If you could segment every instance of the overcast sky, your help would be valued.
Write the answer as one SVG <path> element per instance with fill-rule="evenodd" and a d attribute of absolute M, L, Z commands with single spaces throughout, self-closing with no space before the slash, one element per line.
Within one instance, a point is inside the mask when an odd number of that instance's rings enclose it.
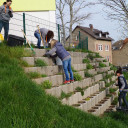
<path fill-rule="evenodd" d="M 111 36 L 115 41 L 120 40 L 122 36 L 121 33 L 122 35 L 121 31 L 121 27 L 119 23 L 117 22 L 119 21 L 114 21 L 108 20 L 107 14 L 103 11 L 103 8 L 106 8 L 101 5 L 96 5 L 92 7 L 85 10 L 85 12 L 89 12 L 93 13 L 91 17 L 89 17 L 91 18 L 83 22 L 84 23 L 80 25 L 82 26 L 82 25 L 87 27 L 89 24 L 93 24 L 94 28 L 101 30 L 106 32 L 107 30 L 110 34 L 110 38 Z M 96 1 L 98 0 L 94 0 Z"/>

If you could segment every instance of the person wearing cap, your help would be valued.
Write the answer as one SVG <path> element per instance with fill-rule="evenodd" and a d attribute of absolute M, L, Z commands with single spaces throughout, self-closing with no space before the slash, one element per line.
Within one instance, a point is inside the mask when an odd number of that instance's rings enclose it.
<path fill-rule="evenodd" d="M 120 68 L 116 71 L 116 75 L 118 76 L 117 82 L 117 86 L 119 86 L 119 91 L 120 93 L 118 98 L 119 104 L 119 105 L 118 109 L 122 109 L 122 98 L 125 104 L 127 110 L 128 108 L 128 103 L 126 99 L 126 96 L 128 87 L 127 82 L 122 72 L 122 69 Z"/>
<path fill-rule="evenodd" d="M 11 7 L 10 7 L 12 3 L 12 0 L 6 0 L 6 3 L 5 1 L 1 7 L 0 5 L 0 34 L 2 30 L 3 27 L 4 29 L 4 38 L 6 41 L 8 37 L 9 27 L 9 22 L 11 17 L 12 19 L 13 15 L 13 11 Z"/>
<path fill-rule="evenodd" d="M 40 28 L 40 32 L 39 31 L 38 29 L 34 32 L 34 36 L 38 39 L 37 46 L 40 50 L 41 42 L 41 36 L 42 36 L 42 37 L 45 47 L 48 47 L 50 41 L 54 36 L 54 35 L 53 31 L 49 30 L 45 28 Z M 40 37 L 40 33 L 41 33 L 41 35 Z"/>

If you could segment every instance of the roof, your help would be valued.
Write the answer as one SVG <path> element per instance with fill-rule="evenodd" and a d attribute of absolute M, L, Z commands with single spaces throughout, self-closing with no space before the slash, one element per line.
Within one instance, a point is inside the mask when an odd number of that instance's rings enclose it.
<path fill-rule="evenodd" d="M 123 48 L 128 42 L 128 38 L 124 39 L 126 40 L 120 40 L 116 42 L 112 45 L 113 49 L 114 50 L 118 50 Z"/>
<path fill-rule="evenodd" d="M 114 40 L 112 38 L 108 36 L 109 37 L 105 37 L 101 36 L 101 37 L 95 34 L 100 34 L 100 33 L 109 35 L 109 33 L 107 32 L 102 32 L 101 30 L 95 29 L 91 30 L 90 28 L 81 26 L 77 26 L 74 30 L 78 28 L 79 28 L 85 32 L 86 33 L 87 33 L 94 38 L 98 40 L 103 40 L 110 41 Z"/>

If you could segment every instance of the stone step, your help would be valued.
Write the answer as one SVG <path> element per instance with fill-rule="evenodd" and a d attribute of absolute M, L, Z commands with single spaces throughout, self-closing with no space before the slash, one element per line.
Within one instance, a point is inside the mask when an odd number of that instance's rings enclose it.
<path fill-rule="evenodd" d="M 63 73 L 63 66 L 62 68 L 58 66 L 46 66 L 42 67 L 24 67 L 24 69 L 26 73 L 31 72 L 37 72 L 41 74 L 45 74 L 49 76 L 53 75 L 57 75 L 59 73 Z M 73 69 L 77 71 L 81 71 L 85 69 L 86 69 L 86 64 L 72 64 L 72 67 L 75 68 Z M 83 77 L 83 72 L 82 75 Z"/>
<path fill-rule="evenodd" d="M 68 84 L 64 85 L 61 85 L 57 87 L 53 87 L 50 89 L 46 89 L 46 93 L 59 98 L 60 97 L 62 92 L 66 93 L 67 94 L 73 92 L 75 92 L 75 90 L 77 87 L 84 88 L 85 88 L 93 84 L 91 78 L 86 78 L 88 79 L 85 79 L 81 81 L 76 81 L 73 83 Z"/>
<path fill-rule="evenodd" d="M 22 57 L 22 60 L 26 61 L 29 65 L 34 66 L 35 65 L 35 61 L 38 59 L 45 61 L 49 66 L 51 66 L 55 65 L 53 62 L 51 58 L 43 57 Z M 72 57 L 72 64 L 83 64 L 83 60 L 82 57 Z"/>
<path fill-rule="evenodd" d="M 80 102 L 77 103 L 79 104 L 78 108 L 86 112 L 92 108 L 93 106 L 94 108 L 96 104 L 97 104 L 106 97 L 106 90 L 100 92 L 99 91 L 95 93 L 94 94 L 89 96 L 88 99 L 84 99 Z M 84 101 L 83 103 L 81 102 Z"/>
<path fill-rule="evenodd" d="M 114 95 L 113 93 L 111 97 L 105 97 L 104 100 L 103 100 L 97 104 L 96 103 L 95 107 L 92 108 L 88 111 L 91 113 L 95 115 L 101 115 L 110 108 L 111 105 L 113 101 L 118 95 L 118 89 Z M 111 107 L 111 109 L 112 109 L 112 108 Z"/>
<path fill-rule="evenodd" d="M 104 58 L 94 58 L 94 62 L 104 62 L 102 61 L 106 59 Z"/>
<path fill-rule="evenodd" d="M 47 80 L 50 80 L 48 81 L 52 82 L 52 86 L 58 86 L 63 84 L 64 80 L 64 75 L 55 75 L 47 77 L 43 78 L 39 78 L 35 79 L 32 80 L 38 84 L 40 84 Z M 84 80 L 84 71 L 78 71 L 80 72 L 75 72 L 81 75 Z"/>
<path fill-rule="evenodd" d="M 94 69 L 90 69 L 85 72 L 87 72 L 92 75 L 96 75 L 97 73 L 98 72 Z"/>
<path fill-rule="evenodd" d="M 87 57 L 88 53 L 78 52 L 68 51 L 72 57 L 80 57 L 84 58 Z M 35 57 L 41 57 L 45 54 L 47 50 L 46 49 L 42 49 L 34 48 L 35 54 L 36 52 Z M 31 49 L 29 48 L 25 48 L 25 50 L 27 50 L 31 52 Z"/>
<path fill-rule="evenodd" d="M 110 70 L 110 67 L 105 67 L 101 68 L 96 68 L 97 73 L 98 72 L 102 72 L 100 73 L 105 72 L 106 72 Z"/>
<path fill-rule="evenodd" d="M 64 104 L 71 105 L 77 104 L 80 100 L 81 101 L 86 98 L 90 96 L 91 95 L 92 95 L 97 92 L 99 91 L 99 84 L 95 84 L 95 85 L 88 88 L 84 91 L 84 95 L 82 97 L 81 92 L 76 92 L 68 98 L 66 98 L 62 99 L 62 103 Z"/>

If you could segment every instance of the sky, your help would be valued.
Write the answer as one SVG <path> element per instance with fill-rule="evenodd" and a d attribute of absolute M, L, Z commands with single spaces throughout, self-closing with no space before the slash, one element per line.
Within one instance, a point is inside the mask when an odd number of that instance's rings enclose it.
<path fill-rule="evenodd" d="M 82 26 L 86 26 L 87 27 L 90 25 L 88 24 L 93 24 L 93 27 L 97 29 L 101 30 L 105 32 L 109 32 L 110 35 L 109 36 L 113 38 L 115 40 L 114 42 L 118 40 L 122 39 L 122 35 L 120 23 L 119 25 L 118 21 L 113 21 L 108 19 L 107 15 L 103 10 L 105 7 L 101 5 L 96 5 L 94 6 L 87 9 L 87 8 L 83 11 L 93 13 L 89 19 L 83 22 L 84 23 L 80 25 Z"/>

